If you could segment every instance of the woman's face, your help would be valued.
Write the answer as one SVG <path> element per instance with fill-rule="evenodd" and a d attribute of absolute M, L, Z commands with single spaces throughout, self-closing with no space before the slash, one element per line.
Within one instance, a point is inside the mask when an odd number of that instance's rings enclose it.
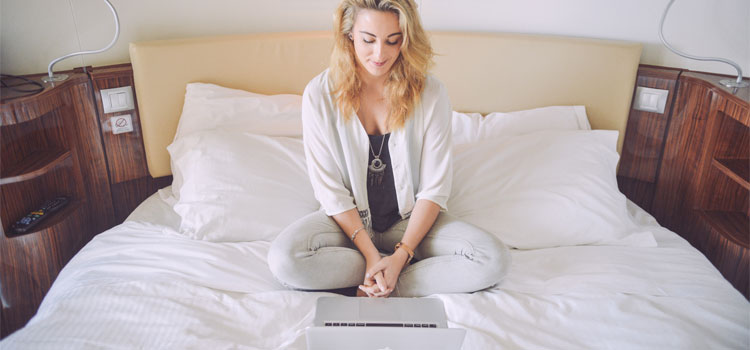
<path fill-rule="evenodd" d="M 400 53 L 401 44 L 403 35 L 399 26 L 398 15 L 392 12 L 363 9 L 358 11 L 354 23 L 351 35 L 354 44 L 354 48 L 358 63 L 365 71 L 360 73 L 368 73 L 373 77 L 383 77 L 390 70 Z"/>

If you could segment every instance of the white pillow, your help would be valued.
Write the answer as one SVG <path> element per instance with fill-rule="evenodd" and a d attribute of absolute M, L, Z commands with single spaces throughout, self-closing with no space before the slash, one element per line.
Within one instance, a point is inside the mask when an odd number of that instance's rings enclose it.
<path fill-rule="evenodd" d="M 584 106 L 552 106 L 507 113 L 491 113 L 483 117 L 477 113 L 463 113 L 453 112 L 453 145 L 465 144 L 487 139 L 495 139 L 514 136 L 542 130 L 591 130 Z"/>
<path fill-rule="evenodd" d="M 320 205 L 315 198 L 308 178 L 302 140 L 297 138 L 273 137 L 242 132 L 213 130 L 192 133 L 178 139 L 168 147 L 173 163 L 173 174 L 182 178 L 182 186 L 179 190 L 179 198 L 173 209 L 181 216 L 180 232 L 192 238 L 220 242 L 251 241 L 260 240 L 271 241 L 287 226 L 295 220 L 319 209 Z"/>
<path fill-rule="evenodd" d="M 199 83 L 191 83 L 186 85 L 186 91 L 184 103 L 176 134 L 175 139 L 188 135 L 194 132 L 216 129 L 226 130 L 243 131 L 259 134 L 277 136 L 301 137 L 302 133 L 301 110 L 301 95 L 262 95 L 242 90 L 227 88 L 213 84 Z"/>
<path fill-rule="evenodd" d="M 301 108 L 301 95 L 263 95 L 241 90 L 228 88 L 213 84 L 201 83 L 188 83 L 186 87 L 185 99 L 175 138 L 177 140 L 192 133 L 210 130 L 227 130 L 266 135 L 278 136 L 301 137 L 302 133 Z M 180 192 L 183 182 L 182 176 L 174 171 L 175 166 L 172 159 L 174 199 L 180 199 Z"/>
<path fill-rule="evenodd" d="M 616 167 L 619 157 L 616 151 L 618 131 L 559 131 L 555 130 L 530 133 L 502 139 L 481 141 L 457 151 L 454 157 L 454 173 L 451 198 L 448 203 L 451 213 L 496 235 L 508 245 L 520 249 L 529 249 L 577 245 L 614 245 L 655 246 L 656 242 L 650 232 L 640 231 L 627 212 L 625 196 L 619 192 L 616 180 Z"/>
<path fill-rule="evenodd" d="M 464 113 L 453 111 L 452 114 L 452 141 L 453 145 L 461 145 L 476 142 L 478 139 L 479 130 L 481 127 L 483 116 L 478 113 Z"/>

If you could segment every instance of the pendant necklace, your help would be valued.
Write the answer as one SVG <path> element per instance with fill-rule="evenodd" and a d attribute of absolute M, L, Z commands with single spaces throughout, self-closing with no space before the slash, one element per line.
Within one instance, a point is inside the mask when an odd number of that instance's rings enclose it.
<path fill-rule="evenodd" d="M 387 135 L 382 135 L 381 145 L 378 154 L 375 154 L 374 150 L 371 143 L 369 143 L 370 148 L 374 158 L 371 162 L 368 168 L 369 170 L 368 175 L 369 185 L 372 186 L 376 185 L 380 186 L 381 185 L 384 174 L 386 168 L 386 164 L 380 159 L 383 149 L 385 139 Z"/>

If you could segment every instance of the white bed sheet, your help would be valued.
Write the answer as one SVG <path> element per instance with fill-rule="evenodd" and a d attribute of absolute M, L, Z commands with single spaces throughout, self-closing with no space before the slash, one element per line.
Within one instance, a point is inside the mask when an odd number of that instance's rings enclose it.
<path fill-rule="evenodd" d="M 64 349 L 68 348 L 217 349 L 306 349 L 304 329 L 312 324 L 316 298 L 330 293 L 288 291 L 275 281 L 266 264 L 269 242 L 220 243 L 192 240 L 173 232 L 180 219 L 171 208 L 169 187 L 143 202 L 125 222 L 95 237 L 63 269 L 36 314 L 25 327 L 0 342 L 0 348 Z M 639 224 L 650 229 L 658 241 L 658 248 L 595 246 L 564 247 L 513 252 L 513 265 L 508 276 L 498 287 L 471 294 L 433 295 L 444 301 L 450 326 L 468 329 L 463 349 L 747 349 L 750 345 L 750 303 L 725 280 L 708 260 L 679 236 L 659 226 L 651 216 L 630 202 L 628 208 Z"/>

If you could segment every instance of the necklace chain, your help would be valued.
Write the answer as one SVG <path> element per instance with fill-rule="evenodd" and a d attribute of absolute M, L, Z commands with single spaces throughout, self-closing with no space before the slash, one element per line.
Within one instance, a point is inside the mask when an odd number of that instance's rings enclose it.
<path fill-rule="evenodd" d="M 384 144 L 384 141 L 386 137 L 385 135 L 382 135 L 381 143 L 380 148 L 378 154 L 375 154 L 374 150 L 371 143 L 369 143 L 370 148 L 373 155 L 376 159 L 380 159 L 379 158 L 382 153 L 383 148 Z"/>

